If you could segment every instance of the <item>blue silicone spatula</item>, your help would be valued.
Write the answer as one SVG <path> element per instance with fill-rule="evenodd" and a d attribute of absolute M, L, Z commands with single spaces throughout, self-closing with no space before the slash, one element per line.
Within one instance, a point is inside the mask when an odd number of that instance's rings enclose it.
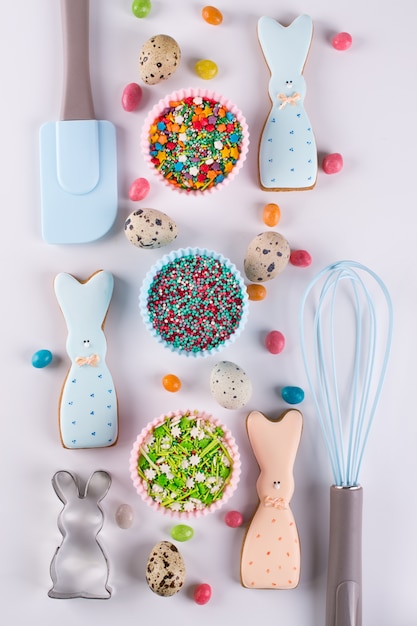
<path fill-rule="evenodd" d="M 40 159 L 42 234 L 45 241 L 51 244 L 64 244 L 87 243 L 103 237 L 111 228 L 116 218 L 118 197 L 117 188 L 117 155 L 115 126 L 108 121 L 95 119 L 90 79 L 89 56 L 89 0 L 61 0 L 64 53 L 64 83 L 61 116 L 60 121 L 45 123 L 40 130 Z"/>

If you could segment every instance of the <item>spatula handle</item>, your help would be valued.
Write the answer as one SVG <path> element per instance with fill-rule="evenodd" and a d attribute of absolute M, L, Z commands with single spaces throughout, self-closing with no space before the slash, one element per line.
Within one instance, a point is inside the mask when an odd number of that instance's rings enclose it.
<path fill-rule="evenodd" d="M 61 0 L 64 55 L 64 79 L 61 120 L 84 120 L 95 119 L 94 107 L 91 89 L 89 62 L 89 0 Z"/>

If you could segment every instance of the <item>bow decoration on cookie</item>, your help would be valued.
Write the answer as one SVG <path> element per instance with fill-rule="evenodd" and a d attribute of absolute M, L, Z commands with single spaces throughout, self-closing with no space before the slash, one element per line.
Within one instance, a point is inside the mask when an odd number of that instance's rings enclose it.
<path fill-rule="evenodd" d="M 80 356 L 75 358 L 75 363 L 80 366 L 89 365 L 93 367 L 97 367 L 97 366 L 100 361 L 100 357 L 96 354 L 93 354 L 87 357 L 82 357 Z"/>
<path fill-rule="evenodd" d="M 270 496 L 265 496 L 264 501 L 264 506 L 267 507 L 272 507 L 280 510 L 287 509 L 289 506 L 287 500 L 281 497 L 273 498 Z"/>
<path fill-rule="evenodd" d="M 295 106 L 298 101 L 299 101 L 301 97 L 299 93 L 295 93 L 290 96 L 281 93 L 277 96 L 279 101 L 281 101 L 281 103 L 279 107 L 279 110 L 284 109 L 287 104 L 289 104 L 293 106 Z"/>

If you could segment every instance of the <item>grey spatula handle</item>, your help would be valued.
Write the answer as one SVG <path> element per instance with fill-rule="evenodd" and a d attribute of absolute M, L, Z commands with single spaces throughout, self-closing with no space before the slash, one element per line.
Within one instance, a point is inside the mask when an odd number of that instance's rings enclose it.
<path fill-rule="evenodd" d="M 64 52 L 64 80 L 61 120 L 84 120 L 95 119 L 94 108 L 91 89 L 89 62 L 89 0 L 61 0 L 62 23 Z"/>
<path fill-rule="evenodd" d="M 332 486 L 330 492 L 330 530 L 326 610 L 326 626 L 362 626 L 362 512 L 363 492 L 361 487 L 348 487 L 344 488 Z"/>

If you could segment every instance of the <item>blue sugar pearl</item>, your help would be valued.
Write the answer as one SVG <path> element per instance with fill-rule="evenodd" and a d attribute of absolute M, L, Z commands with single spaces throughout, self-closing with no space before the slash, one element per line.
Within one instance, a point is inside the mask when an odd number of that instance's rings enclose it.
<path fill-rule="evenodd" d="M 281 394 L 282 399 L 289 404 L 296 404 L 301 403 L 304 399 L 304 392 L 302 388 L 295 386 L 287 386 L 282 389 Z"/>
<path fill-rule="evenodd" d="M 51 363 L 53 356 L 49 350 L 43 349 L 34 353 L 32 357 L 32 366 L 39 369 L 47 366 Z"/>

